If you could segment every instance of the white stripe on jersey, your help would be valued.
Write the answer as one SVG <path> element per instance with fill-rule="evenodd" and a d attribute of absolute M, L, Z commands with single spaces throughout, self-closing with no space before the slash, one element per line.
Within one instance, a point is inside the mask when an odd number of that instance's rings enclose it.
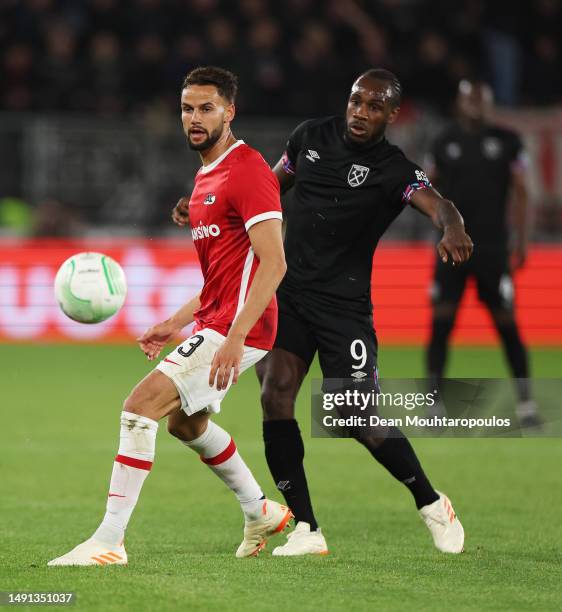
<path fill-rule="evenodd" d="M 234 149 L 243 144 L 245 144 L 243 140 L 238 140 L 234 143 L 215 160 L 209 164 L 205 166 L 205 165 L 200 168 L 200 173 L 205 174 L 215 169 Z"/>
<path fill-rule="evenodd" d="M 254 225 L 262 221 L 273 219 L 277 219 L 282 220 L 282 213 L 278 211 L 270 211 L 261 213 L 249 219 L 245 224 L 246 232 Z"/>
<path fill-rule="evenodd" d="M 234 319 L 238 314 L 239 314 L 243 307 L 245 302 L 251 270 L 254 259 L 254 250 L 250 247 L 245 261 L 244 266 L 242 273 L 240 289 L 238 303 Z"/>

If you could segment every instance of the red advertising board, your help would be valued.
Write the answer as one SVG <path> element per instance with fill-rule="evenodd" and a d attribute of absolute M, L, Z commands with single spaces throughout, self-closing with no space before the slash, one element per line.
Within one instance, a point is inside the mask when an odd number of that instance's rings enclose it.
<path fill-rule="evenodd" d="M 380 340 L 392 343 L 416 344 L 427 341 L 431 323 L 431 312 L 429 296 L 435 255 L 434 248 L 426 244 L 394 244 L 382 245 L 376 252 L 373 266 L 372 293 L 375 326 Z M 562 247 L 538 245 L 531 247 L 526 266 L 514 274 L 516 314 L 523 338 L 529 343 L 547 345 L 562 345 Z M 479 302 L 474 282 L 470 279 L 457 318 L 457 324 L 453 333 L 453 341 L 464 344 L 491 344 L 497 342 L 495 331 L 488 313 Z"/>
<path fill-rule="evenodd" d="M 106 240 L 84 241 L 50 240 L 4 240 L 0 241 L 0 341 L 61 341 L 92 342 L 131 341 L 152 324 L 167 317 L 199 289 L 203 281 L 191 241 L 167 240 Z M 376 251 L 373 279 L 373 296 L 375 325 L 381 342 L 419 344 L 427 339 L 430 321 L 429 292 L 434 253 L 433 247 L 423 244 L 386 243 Z M 53 295 L 53 280 L 59 265 L 72 254 L 86 250 L 104 252 L 119 261 L 125 270 L 129 286 L 126 304 L 118 315 L 99 325 L 83 325 L 69 320 L 59 309 Z M 516 291 L 517 313 L 524 337 L 529 343 L 562 345 L 562 247 L 535 246 L 531 251 L 526 268 L 516 274 Z M 475 290 L 471 284 L 465 296 L 453 339 L 460 343 L 488 344 L 496 341 L 494 331 L 487 314 L 478 303 Z"/>

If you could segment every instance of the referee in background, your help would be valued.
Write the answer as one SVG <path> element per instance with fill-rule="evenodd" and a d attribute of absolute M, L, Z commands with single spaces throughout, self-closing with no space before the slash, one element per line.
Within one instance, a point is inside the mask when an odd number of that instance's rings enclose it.
<path fill-rule="evenodd" d="M 446 197 L 453 201 L 464 218 L 466 228 L 475 245 L 473 257 L 460 267 L 450 267 L 437 258 L 431 293 L 433 310 L 431 339 L 427 348 L 427 370 L 432 383 L 437 385 L 444 375 L 449 339 L 467 280 L 471 276 L 475 278 L 479 298 L 489 311 L 503 346 L 517 388 L 518 400 L 516 412 L 521 427 L 541 426 L 541 421 L 530 390 L 528 356 L 514 317 L 514 290 L 511 273 L 524 265 L 527 252 L 528 226 L 527 218 L 528 198 L 525 177 L 527 158 L 520 138 L 515 132 L 487 123 L 486 117 L 493 104 L 493 93 L 485 82 L 462 80 L 459 85 L 456 106 L 456 120 L 434 141 L 426 166 L 430 179 Z M 507 219 L 507 207 L 511 196 L 513 203 L 512 228 Z"/>

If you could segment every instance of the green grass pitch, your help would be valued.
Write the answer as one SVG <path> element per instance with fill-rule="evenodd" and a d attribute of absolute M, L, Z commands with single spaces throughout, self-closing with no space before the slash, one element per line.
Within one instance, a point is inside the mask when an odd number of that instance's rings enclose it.
<path fill-rule="evenodd" d="M 159 431 L 155 467 L 147 481 L 128 531 L 129 567 L 47 568 L 46 563 L 92 534 L 103 514 L 112 461 L 118 442 L 118 418 L 122 400 L 134 383 L 152 368 L 134 346 L 0 345 L 1 389 L 0 591 L 76 591 L 76 610 L 347 610 L 552 610 L 562 608 L 561 486 L 562 442 L 558 439 L 473 439 L 413 440 L 431 481 L 450 495 L 467 531 L 466 552 L 458 556 L 443 556 L 433 548 L 428 531 L 418 517 L 408 491 L 384 472 L 363 449 L 351 440 L 309 439 L 308 381 L 298 403 L 307 452 L 306 465 L 318 519 L 330 545 L 329 557 L 281 559 L 268 554 L 284 538 L 277 536 L 258 559 L 237 560 L 233 555 L 242 535 L 242 517 L 235 499 L 190 451 L 168 435 L 163 423 Z M 231 434 L 268 495 L 277 497 L 263 455 L 258 394 L 254 373 L 249 371 L 229 394 L 217 419 Z M 499 350 L 468 348 L 453 352 L 450 376 L 506 376 L 506 370 Z M 381 371 L 386 376 L 419 376 L 423 373 L 421 349 L 388 347 L 380 352 Z M 560 377 L 561 349 L 533 349 L 532 358 L 534 376 Z"/>

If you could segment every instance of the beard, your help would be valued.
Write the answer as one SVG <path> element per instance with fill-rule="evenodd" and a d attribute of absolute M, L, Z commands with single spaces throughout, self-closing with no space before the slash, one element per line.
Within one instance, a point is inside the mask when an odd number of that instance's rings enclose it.
<path fill-rule="evenodd" d="M 205 131 L 207 134 L 207 138 L 202 141 L 197 143 L 193 143 L 190 137 L 188 133 L 188 144 L 191 150 L 200 151 L 208 149 L 212 147 L 219 139 L 222 135 L 224 127 L 224 124 L 221 123 L 218 127 L 209 134 L 205 129 Z"/>

